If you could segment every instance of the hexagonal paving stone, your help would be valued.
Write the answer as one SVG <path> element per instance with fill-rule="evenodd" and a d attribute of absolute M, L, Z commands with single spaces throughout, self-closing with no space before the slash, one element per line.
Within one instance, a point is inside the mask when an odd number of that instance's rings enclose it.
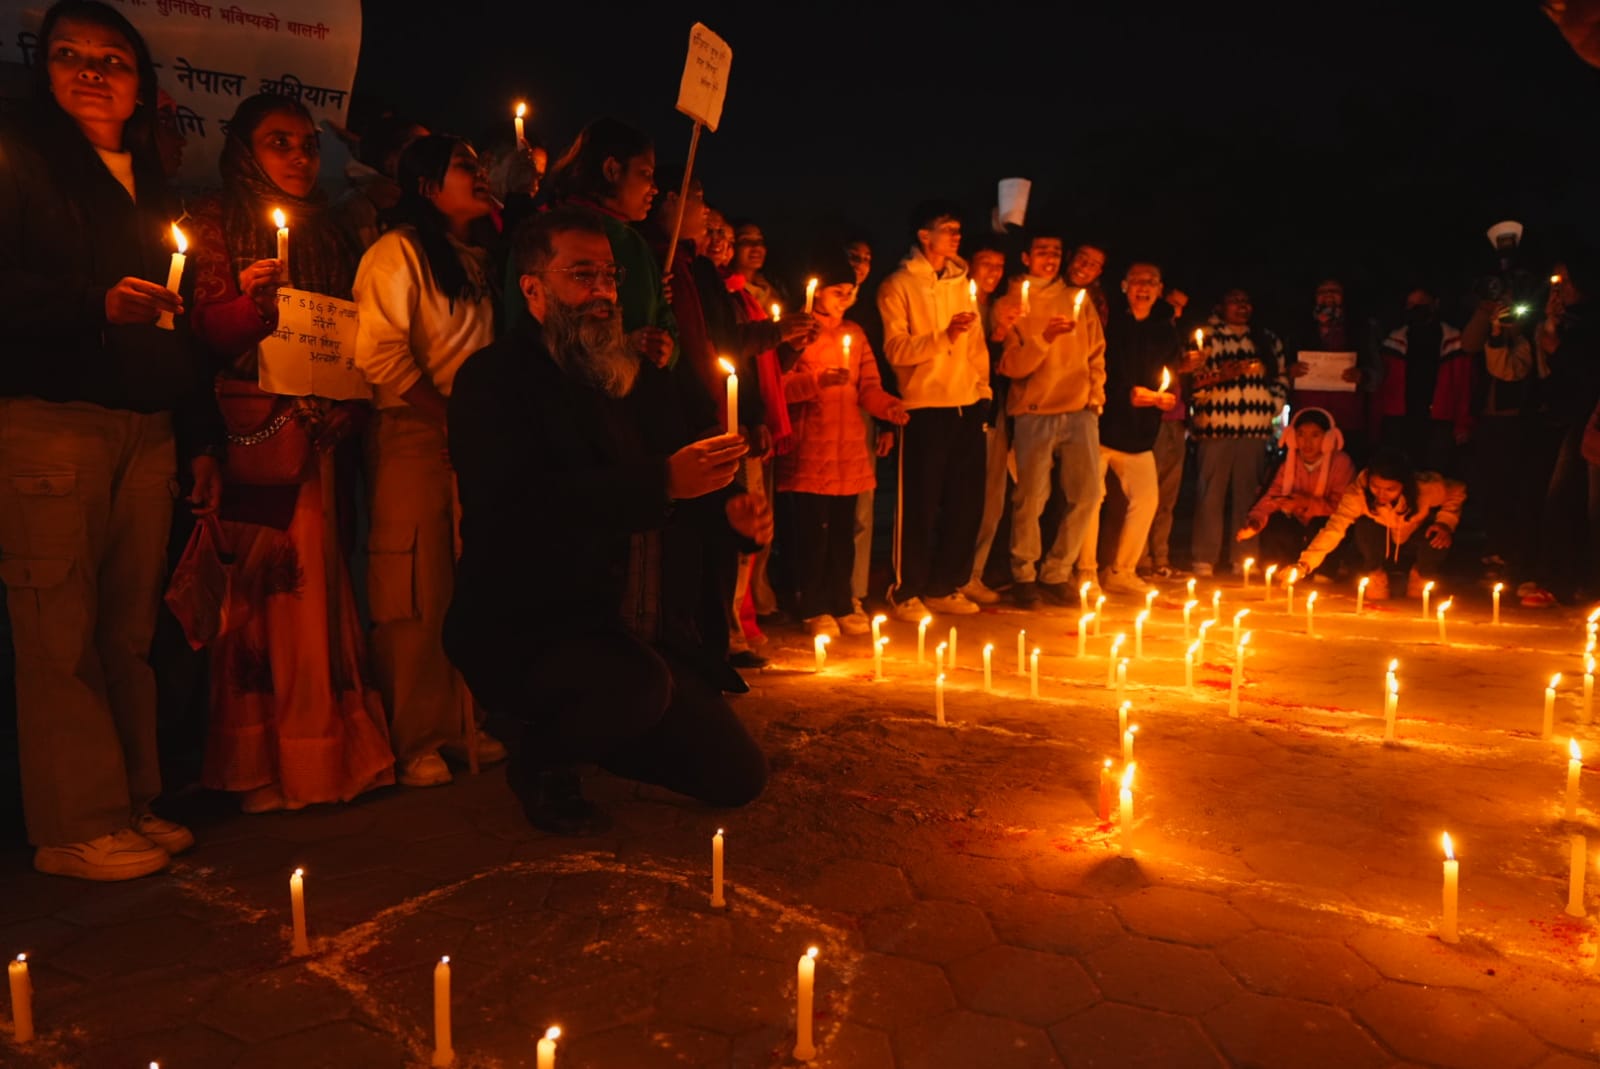
<path fill-rule="evenodd" d="M 904 875 L 895 867 L 871 862 L 846 860 L 828 864 L 814 880 L 797 889 L 794 897 L 817 908 L 857 915 L 862 915 L 909 904 L 912 897 Z"/>
<path fill-rule="evenodd" d="M 1352 1007 L 1353 1013 L 1396 1053 L 1422 1061 L 1471 1069 L 1510 1069 L 1530 1065 L 1548 1052 L 1546 1047 L 1485 997 L 1460 991 L 1432 989 L 1385 981 L 1359 997 Z"/>
<path fill-rule="evenodd" d="M 1356 1069 L 1366 1066 L 1385 1066 L 1391 1061 L 1367 1032 L 1340 1010 L 1294 999 L 1270 997 L 1246 993 L 1205 1015 L 1203 1023 L 1235 1065 L 1270 1065 L 1277 1069 Z"/>
<path fill-rule="evenodd" d="M 210 933 L 206 925 L 189 918 L 170 913 L 145 920 L 87 929 L 77 940 L 51 955 L 51 966 L 80 977 L 92 980 L 128 974 L 151 968 L 181 963 L 209 942 Z"/>
<path fill-rule="evenodd" d="M 685 1069 L 691 1067 L 728 1064 L 731 1043 L 726 1036 L 677 1025 L 639 1025 L 623 1026 L 596 1034 L 572 1033 L 558 1044 L 558 1064 L 636 1067 L 640 1069 Z"/>
<path fill-rule="evenodd" d="M 1506 963 L 1491 951 L 1481 950 L 1468 940 L 1454 947 L 1434 938 L 1383 928 L 1372 927 L 1357 933 L 1348 940 L 1349 947 L 1369 963 L 1382 975 L 1390 979 L 1431 986 L 1486 990 L 1502 985 L 1498 972 Z"/>
<path fill-rule="evenodd" d="M 200 1022 L 248 1044 L 260 1044 L 273 1038 L 307 1030 L 349 1017 L 349 996 L 335 984 L 309 971 L 300 963 L 237 981 L 225 987 L 198 1018 Z"/>
<path fill-rule="evenodd" d="M 1003 945 L 991 947 L 946 967 L 957 996 L 971 1010 L 1044 1026 L 1057 1022 L 1097 1001 L 1100 995 L 1080 964 L 1068 957 Z"/>
<path fill-rule="evenodd" d="M 420 911 L 385 920 L 380 929 L 350 951 L 347 960 L 351 969 L 368 977 L 396 973 L 423 975 L 449 950 L 461 946 L 471 928 L 470 922 Z"/>
<path fill-rule="evenodd" d="M 820 1069 L 897 1069 L 890 1039 L 886 1034 L 850 1021 L 841 1021 L 821 1029 L 817 1038 L 818 1056 L 814 1064 Z"/>
<path fill-rule="evenodd" d="M 281 1069 L 285 1066 L 293 1066 L 297 1069 L 394 1069 L 398 1066 L 418 1064 L 417 1054 L 397 1039 L 351 1021 L 340 1021 L 278 1038 L 248 1048 L 231 1069 Z"/>
<path fill-rule="evenodd" d="M 1241 993 L 1239 986 L 1210 951 L 1159 942 L 1138 937 L 1127 937 L 1096 952 L 1086 959 L 1091 975 L 1107 998 L 1179 1013 L 1202 1013 Z"/>
<path fill-rule="evenodd" d="M 1231 898 L 1232 906 L 1262 928 L 1319 938 L 1344 939 L 1366 929 L 1368 925 L 1352 914 L 1341 911 L 1340 906 L 1349 902 L 1332 893 L 1313 905 L 1303 905 L 1271 897 L 1242 893 Z"/>
<path fill-rule="evenodd" d="M 598 870 L 557 876 L 545 898 L 545 908 L 581 915 L 623 914 L 657 909 L 664 905 L 670 892 L 670 886 L 664 882 L 626 872 Z"/>
<path fill-rule="evenodd" d="M 892 1032 L 912 1022 L 934 1017 L 955 1007 L 955 998 L 944 971 L 934 965 L 884 954 L 866 953 L 856 960 L 849 982 L 847 1015 L 849 1019 Z"/>
<path fill-rule="evenodd" d="M 537 1037 L 552 1024 L 559 1024 L 568 1035 L 596 1033 L 620 1026 L 650 1022 L 661 985 L 660 977 L 636 967 L 608 969 L 600 973 L 591 968 L 570 970 L 574 979 L 553 981 L 539 975 L 498 992 L 485 990 L 485 998 L 496 1002 L 505 1009 L 505 1016 L 523 1023 L 525 1034 Z"/>
<path fill-rule="evenodd" d="M 657 1007 L 659 1020 L 674 1021 L 726 1035 L 735 1035 L 766 1025 L 792 1021 L 795 974 L 795 965 L 784 966 L 765 960 L 740 956 L 699 963 L 665 977 Z M 827 971 L 819 972 L 816 1005 L 819 1012 L 825 1007 L 828 988 Z"/>
<path fill-rule="evenodd" d="M 403 872 L 425 875 L 437 884 L 467 879 L 506 864 L 513 846 L 502 838 L 458 827 L 454 834 L 407 845 L 394 860 L 394 867 Z"/>
<path fill-rule="evenodd" d="M 941 901 L 918 902 L 909 909 L 880 913 L 870 918 L 863 928 L 868 947 L 879 951 L 936 963 L 949 962 L 995 943 L 996 939 L 984 914 L 973 906 Z"/>
<path fill-rule="evenodd" d="M 1136 933 L 1164 940 L 1205 947 L 1214 946 L 1253 929 L 1254 925 L 1219 896 L 1157 885 L 1117 899 L 1115 907 L 1125 926 Z"/>
<path fill-rule="evenodd" d="M 306 870 L 305 891 L 308 932 L 313 939 L 329 936 L 372 919 L 380 913 L 436 889 L 438 882 L 426 876 L 384 868 L 353 873 Z M 285 927 L 290 921 L 285 914 L 280 918 Z"/>
<path fill-rule="evenodd" d="M 1224 1063 L 1212 1043 L 1192 1018 L 1106 1001 L 1051 1028 L 1051 1036 L 1068 1065 L 1078 1069 L 1219 1069 Z"/>
<path fill-rule="evenodd" d="M 519 869 L 487 873 L 466 882 L 434 902 L 430 908 L 439 913 L 476 922 L 495 919 L 540 908 L 553 881 L 551 876 Z"/>
<path fill-rule="evenodd" d="M 1112 907 L 1096 901 L 1042 892 L 1029 892 L 1008 897 L 993 905 L 988 911 L 995 932 L 1003 942 L 1046 952 L 1082 955 L 1098 949 L 1126 934 Z"/>
<path fill-rule="evenodd" d="M 85 1066 L 108 1066 L 141 1065 L 152 1062 L 165 1066 L 232 1066 L 244 1047 L 242 1043 L 206 1027 L 190 1024 L 173 1030 L 141 1036 L 132 1041 L 124 1037 L 105 1044 L 84 1049 L 74 1063 Z"/>
<path fill-rule="evenodd" d="M 958 1010 L 901 1030 L 893 1038 L 899 1069 L 951 1069 L 956 1066 L 989 1069 L 1059 1069 L 1062 1065 L 1045 1032 L 1012 1021 Z"/>
<path fill-rule="evenodd" d="M 1491 996 L 1496 1004 L 1511 1017 L 1528 1027 L 1536 1036 L 1557 1047 L 1575 1051 L 1600 1052 L 1600 1005 L 1596 1004 L 1592 982 L 1574 980 L 1570 974 L 1560 973 L 1550 976 L 1531 975 L 1519 970 L 1501 970 L 1506 984 Z"/>
<path fill-rule="evenodd" d="M 1378 982 L 1378 973 L 1344 946 L 1331 940 L 1299 938 L 1278 932 L 1255 931 L 1228 942 L 1217 949 L 1218 958 L 1247 988 L 1262 994 L 1297 998 L 1330 1003 L 1343 1003 Z"/>
<path fill-rule="evenodd" d="M 629 916 L 602 918 L 597 936 L 584 950 L 585 956 L 600 962 L 625 963 L 647 962 L 654 971 L 670 971 L 707 958 L 726 958 L 732 951 L 732 926 L 725 916 L 709 916 L 678 910 L 662 910 Z"/>
<path fill-rule="evenodd" d="M 50 1003 L 50 1017 L 56 1023 L 70 1022 L 93 1042 L 179 1029 L 195 1017 L 221 985 L 221 978 L 215 975 L 197 975 L 187 970 L 167 969 L 157 973 L 142 973 L 86 985 L 68 998 Z"/>

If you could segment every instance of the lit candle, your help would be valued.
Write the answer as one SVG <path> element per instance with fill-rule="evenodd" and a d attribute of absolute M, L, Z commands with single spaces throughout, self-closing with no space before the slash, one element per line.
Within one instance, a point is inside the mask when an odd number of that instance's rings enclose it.
<path fill-rule="evenodd" d="M 545 1036 L 538 1041 L 536 1050 L 537 1062 L 536 1069 L 556 1069 L 556 1061 L 557 1041 L 561 1035 L 560 1027 L 553 1026 L 547 1029 Z"/>
<path fill-rule="evenodd" d="M 1125 635 L 1119 633 L 1114 638 L 1111 644 L 1108 657 L 1107 689 L 1114 687 L 1116 678 L 1115 671 L 1121 648 L 1125 640 Z"/>
<path fill-rule="evenodd" d="M 527 108 L 525 102 L 518 101 L 514 108 L 514 125 L 517 147 L 523 147 L 526 143 L 524 122 Z"/>
<path fill-rule="evenodd" d="M 969 300 L 973 311 L 977 311 L 978 307 L 978 292 L 976 280 L 970 280 L 968 288 Z"/>
<path fill-rule="evenodd" d="M 1582 753 L 1577 741 L 1575 737 L 1569 739 L 1569 759 L 1567 770 L 1565 801 L 1565 819 L 1570 821 L 1576 818 L 1582 766 Z"/>
<path fill-rule="evenodd" d="M 1196 351 L 1205 349 L 1205 343 L 1203 329 L 1197 328 L 1194 333 L 1194 347 Z"/>
<path fill-rule="evenodd" d="M 1399 688 L 1397 679 L 1392 670 L 1386 676 L 1385 691 L 1385 742 L 1393 742 L 1396 736 L 1397 706 Z"/>
<path fill-rule="evenodd" d="M 1358 615 L 1362 613 L 1366 591 L 1370 582 L 1370 577 L 1362 576 L 1358 583 L 1358 590 L 1355 613 Z"/>
<path fill-rule="evenodd" d="M 435 1046 L 431 1063 L 435 1067 L 444 1067 L 452 1065 L 454 1061 L 451 1034 L 450 984 L 451 974 L 448 955 L 441 958 L 434 971 Z"/>
<path fill-rule="evenodd" d="M 871 621 L 871 628 L 872 640 L 875 646 L 882 636 L 881 629 L 883 624 L 887 622 L 887 616 L 883 614 L 876 614 Z"/>
<path fill-rule="evenodd" d="M 884 678 L 883 671 L 883 662 L 884 650 L 890 639 L 886 636 L 881 636 L 874 642 L 874 665 L 875 681 L 881 682 Z"/>
<path fill-rule="evenodd" d="M 1229 716 L 1235 718 L 1239 717 L 1239 694 L 1242 683 L 1242 668 L 1247 646 L 1253 632 L 1247 631 L 1241 638 L 1237 646 L 1230 687 L 1230 695 Z"/>
<path fill-rule="evenodd" d="M 1201 621 L 1197 629 L 1197 639 L 1195 644 L 1198 650 L 1197 660 L 1203 662 L 1205 650 L 1205 642 L 1208 630 L 1215 624 L 1215 620 L 1206 620 Z"/>
<path fill-rule="evenodd" d="M 817 1054 L 812 1038 L 815 963 L 819 948 L 812 947 L 798 960 L 797 1032 L 797 1043 L 793 1053 L 798 1061 L 812 1061 Z"/>
<path fill-rule="evenodd" d="M 935 710 L 937 726 L 945 726 L 945 716 L 944 689 L 945 677 L 943 673 L 938 673 L 936 677 L 935 688 Z"/>
<path fill-rule="evenodd" d="M 1454 857 L 1452 840 L 1447 832 L 1442 835 L 1442 841 L 1445 858 L 1443 865 L 1443 914 L 1440 929 L 1440 938 L 1444 942 L 1453 944 L 1459 942 L 1457 930 L 1457 918 L 1459 863 Z"/>
<path fill-rule="evenodd" d="M 1212 598 L 1212 618 L 1213 622 L 1220 622 L 1220 606 L 1222 595 L 1220 588 L 1214 590 Z"/>
<path fill-rule="evenodd" d="M 851 343 L 852 339 L 850 333 L 845 333 L 842 338 L 841 343 L 843 355 L 843 367 L 848 370 L 850 362 Z"/>
<path fill-rule="evenodd" d="M 1084 299 L 1086 293 L 1085 289 L 1080 288 L 1075 296 L 1073 304 L 1073 311 L 1074 319 L 1076 319 L 1081 310 Z"/>
<path fill-rule="evenodd" d="M 943 674 L 945 668 L 946 656 L 948 645 L 946 642 L 940 642 L 935 651 L 935 666 L 936 674 Z"/>
<path fill-rule="evenodd" d="M 1585 655 L 1585 672 L 1583 686 L 1582 721 L 1586 724 L 1592 723 L 1593 719 L 1592 713 L 1593 709 L 1595 658 L 1591 655 Z"/>
<path fill-rule="evenodd" d="M 1030 303 L 1029 299 L 1030 283 L 1027 279 L 1022 282 L 1020 294 L 1021 298 L 1021 314 L 1026 317 L 1030 312 Z"/>
<path fill-rule="evenodd" d="M 1191 599 L 1186 601 L 1183 608 L 1184 634 L 1185 641 L 1192 639 L 1191 628 L 1191 623 L 1192 611 L 1198 604 L 1197 600 Z"/>
<path fill-rule="evenodd" d="M 1197 579 L 1192 577 L 1186 581 L 1186 596 L 1190 599 L 1194 599 L 1196 595 L 1196 591 Z"/>
<path fill-rule="evenodd" d="M 1016 672 L 1018 676 L 1022 676 L 1026 674 L 1025 652 L 1026 650 L 1026 633 L 1025 629 L 1019 629 L 1017 637 L 1017 647 Z"/>
<path fill-rule="evenodd" d="M 1104 618 L 1104 605 L 1107 598 L 1103 595 L 1099 595 L 1096 599 L 1093 624 L 1095 637 L 1099 637 L 1102 633 L 1102 625 Z"/>
<path fill-rule="evenodd" d="M 1097 615 L 1093 612 L 1088 612 L 1080 616 L 1077 638 L 1078 642 L 1077 649 L 1077 657 L 1083 660 L 1086 656 L 1086 645 L 1089 628 Z"/>
<path fill-rule="evenodd" d="M 1583 917 L 1587 914 L 1584 905 L 1584 893 L 1586 858 L 1586 836 L 1574 833 L 1571 837 L 1571 850 L 1569 884 L 1569 896 L 1566 913 L 1575 917 Z"/>
<path fill-rule="evenodd" d="M 1307 595 L 1306 604 L 1306 630 L 1308 636 L 1315 637 L 1314 612 L 1318 594 L 1316 590 Z M 1440 625 L 1442 633 L 1443 625 L 1442 606 L 1441 608 Z"/>
<path fill-rule="evenodd" d="M 1124 657 L 1118 660 L 1116 672 L 1116 699 L 1119 703 L 1124 700 L 1127 677 L 1128 659 Z"/>
<path fill-rule="evenodd" d="M 1148 613 L 1153 611 L 1153 602 L 1161 591 L 1153 588 L 1146 593 L 1145 600 L 1145 611 Z"/>
<path fill-rule="evenodd" d="M 1423 585 L 1422 592 L 1422 619 L 1427 620 L 1430 614 L 1430 601 L 1432 592 L 1436 584 L 1431 579 Z"/>
<path fill-rule="evenodd" d="M 1162 367 L 1162 376 L 1158 392 L 1164 393 L 1168 391 L 1172 380 L 1171 372 L 1167 367 Z"/>
<path fill-rule="evenodd" d="M 718 359 L 718 364 L 727 375 L 726 384 L 726 433 L 731 435 L 738 433 L 738 378 L 734 364 L 725 357 Z"/>
<path fill-rule="evenodd" d="M 1442 645 L 1448 645 L 1446 618 L 1446 613 L 1453 603 L 1453 598 L 1448 598 L 1439 604 L 1436 610 L 1436 616 L 1439 635 L 1439 640 Z"/>
<path fill-rule="evenodd" d="M 306 920 L 303 869 L 297 868 L 292 874 L 289 882 L 291 894 L 292 928 L 292 953 L 297 956 L 309 954 Z"/>
<path fill-rule="evenodd" d="M 827 634 L 818 634 L 814 638 L 815 672 L 822 673 L 825 668 L 827 647 L 830 640 Z"/>
<path fill-rule="evenodd" d="M 1081 584 L 1079 589 L 1080 599 L 1080 612 L 1088 612 L 1088 597 L 1092 589 L 1093 585 L 1091 581 L 1086 581 Z"/>
<path fill-rule="evenodd" d="M 1501 624 L 1500 613 L 1501 594 L 1504 588 L 1504 582 L 1497 582 L 1492 589 L 1493 609 L 1492 624 L 1497 625 Z"/>
<path fill-rule="evenodd" d="M 1142 659 L 1144 655 L 1143 639 L 1144 635 L 1144 626 L 1150 614 L 1149 609 L 1141 611 L 1136 617 L 1135 624 L 1135 657 Z"/>
<path fill-rule="evenodd" d="M 1131 791 L 1136 765 L 1130 764 L 1125 767 L 1122 778 L 1119 799 L 1119 856 L 1126 858 L 1133 858 L 1132 828 L 1133 816 L 1132 795 Z"/>
<path fill-rule="evenodd" d="M 1543 718 L 1542 738 L 1548 742 L 1553 736 L 1555 695 L 1561 679 L 1561 674 L 1557 673 L 1551 679 L 1545 691 Z"/>
<path fill-rule="evenodd" d="M 1125 763 L 1131 762 L 1132 758 L 1134 737 L 1138 730 L 1138 725 L 1135 724 L 1128 727 L 1122 734 L 1122 747 L 1123 759 Z"/>
<path fill-rule="evenodd" d="M 814 297 L 820 281 L 814 277 L 809 279 L 806 285 L 804 311 L 808 314 L 813 313 Z"/>
<path fill-rule="evenodd" d="M 1118 731 L 1119 737 L 1127 731 L 1129 715 L 1131 711 L 1131 701 L 1123 700 L 1118 705 Z"/>
<path fill-rule="evenodd" d="M 926 663 L 925 650 L 925 639 L 927 630 L 932 621 L 931 615 L 926 615 L 919 620 L 918 629 L 917 662 L 919 666 Z"/>
<path fill-rule="evenodd" d="M 1256 562 L 1254 557 L 1248 557 L 1244 560 L 1242 569 L 1243 579 L 1242 590 L 1248 591 L 1251 573 Z"/>
<path fill-rule="evenodd" d="M 1194 672 L 1195 664 L 1200 644 L 1197 640 L 1189 646 L 1185 655 L 1185 675 L 1186 685 L 1192 697 L 1196 690 Z"/>
<path fill-rule="evenodd" d="M 179 291 L 186 261 L 187 240 L 175 222 L 170 228 L 176 249 L 171 258 L 166 289 L 176 295 Z M 174 329 L 174 315 L 169 312 L 162 312 L 157 323 L 158 328 L 166 330 Z M 284 239 L 280 238 L 280 247 Z M 280 235 L 287 232 L 280 230 Z"/>
<path fill-rule="evenodd" d="M 22 1044 L 30 1042 L 34 1037 L 31 979 L 25 954 L 20 954 L 8 966 L 8 973 L 14 1036 L 15 1043 Z"/>
<path fill-rule="evenodd" d="M 285 213 L 280 209 L 274 209 L 273 219 L 276 230 L 276 242 L 277 258 L 279 262 L 279 280 L 286 285 L 290 283 L 291 278 L 290 265 L 289 230 Z"/>
<path fill-rule="evenodd" d="M 712 838 L 712 886 L 710 905 L 714 908 L 723 908 L 726 904 L 724 896 L 724 830 L 719 828 Z"/>
<path fill-rule="evenodd" d="M 775 302 L 771 304 L 769 310 L 772 323 L 780 323 L 782 312 L 780 303 Z"/>
<path fill-rule="evenodd" d="M 992 656 L 994 647 L 992 643 L 986 643 L 983 649 L 984 688 L 986 692 L 992 692 Z"/>
<path fill-rule="evenodd" d="M 1099 790 L 1099 803 L 1098 814 L 1101 824 L 1110 821 L 1110 812 L 1113 790 L 1113 777 L 1111 773 L 1112 760 L 1108 758 L 1104 760 L 1100 773 Z"/>
<path fill-rule="evenodd" d="M 948 639 L 948 662 L 952 669 L 955 667 L 957 660 L 957 630 L 956 626 L 952 625 L 949 630 Z"/>
<path fill-rule="evenodd" d="M 1040 651 L 1036 646 L 1030 653 L 1030 696 L 1034 699 L 1039 699 L 1039 680 L 1038 667 Z"/>
<path fill-rule="evenodd" d="M 1274 574 L 1276 573 L 1278 566 L 1272 563 L 1265 568 L 1264 575 L 1263 600 L 1269 600 L 1271 592 Z"/>
<path fill-rule="evenodd" d="M 1299 576 L 1297 569 L 1291 568 L 1285 577 L 1286 599 L 1286 612 L 1292 615 L 1294 611 L 1294 588 Z"/>
<path fill-rule="evenodd" d="M 1242 619 L 1250 613 L 1250 609 L 1241 609 L 1235 613 L 1232 619 L 1231 640 L 1234 644 L 1238 644 L 1240 633 L 1240 627 Z"/>

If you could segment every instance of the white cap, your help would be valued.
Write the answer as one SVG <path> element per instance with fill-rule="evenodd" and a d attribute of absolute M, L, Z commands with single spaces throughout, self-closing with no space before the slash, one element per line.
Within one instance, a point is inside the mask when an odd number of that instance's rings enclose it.
<path fill-rule="evenodd" d="M 1520 241 L 1524 229 L 1522 223 L 1512 220 L 1505 220 L 1495 224 L 1488 229 L 1487 236 L 1494 248 L 1515 248 Z"/>

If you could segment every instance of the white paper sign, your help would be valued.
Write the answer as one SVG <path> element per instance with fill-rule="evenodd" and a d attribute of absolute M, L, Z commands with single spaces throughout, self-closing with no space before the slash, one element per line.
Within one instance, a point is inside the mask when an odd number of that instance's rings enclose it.
<path fill-rule="evenodd" d="M 279 289 L 279 329 L 259 344 L 258 385 L 268 392 L 292 396 L 315 396 L 337 400 L 368 399 L 372 396 L 369 384 L 354 363 L 358 316 L 356 303 L 287 287 Z"/>
<path fill-rule="evenodd" d="M 1308 371 L 1294 380 L 1295 390 L 1330 392 L 1355 392 L 1356 383 L 1344 381 L 1343 372 L 1356 366 L 1358 356 L 1357 352 L 1301 351 L 1297 354 L 1298 360 L 1309 367 Z"/>
<path fill-rule="evenodd" d="M 680 86 L 677 109 L 715 132 L 719 124 L 727 92 L 727 82 L 731 61 L 731 49 L 722 39 L 703 24 L 696 22 L 691 31 L 688 51 Z"/>
<path fill-rule="evenodd" d="M 1003 224 L 1019 227 L 1024 225 L 1031 187 L 1031 181 L 1024 178 L 1008 178 L 999 180 L 998 187 L 998 219 Z"/>
<path fill-rule="evenodd" d="M 217 167 L 228 121 L 243 99 L 264 91 L 292 97 L 306 106 L 319 126 L 327 119 L 344 126 L 361 44 L 362 20 L 359 0 L 249 0 L 251 7 L 232 2 L 181 0 L 108 0 L 144 37 L 152 53 L 160 86 L 175 100 L 177 125 L 187 142 L 177 184 L 191 188 L 215 187 L 219 181 Z M 0 61 L 31 66 L 42 53 L 36 32 L 49 5 L 45 0 L 0 0 Z"/>

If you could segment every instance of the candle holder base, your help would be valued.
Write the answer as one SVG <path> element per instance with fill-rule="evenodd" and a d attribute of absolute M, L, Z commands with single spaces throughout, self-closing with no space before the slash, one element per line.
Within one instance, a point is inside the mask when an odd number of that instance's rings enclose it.
<path fill-rule="evenodd" d="M 793 1052 L 793 1056 L 797 1061 L 806 1062 L 814 1061 L 817 1053 L 815 1047 L 810 1045 L 804 1046 L 797 1045 Z"/>

